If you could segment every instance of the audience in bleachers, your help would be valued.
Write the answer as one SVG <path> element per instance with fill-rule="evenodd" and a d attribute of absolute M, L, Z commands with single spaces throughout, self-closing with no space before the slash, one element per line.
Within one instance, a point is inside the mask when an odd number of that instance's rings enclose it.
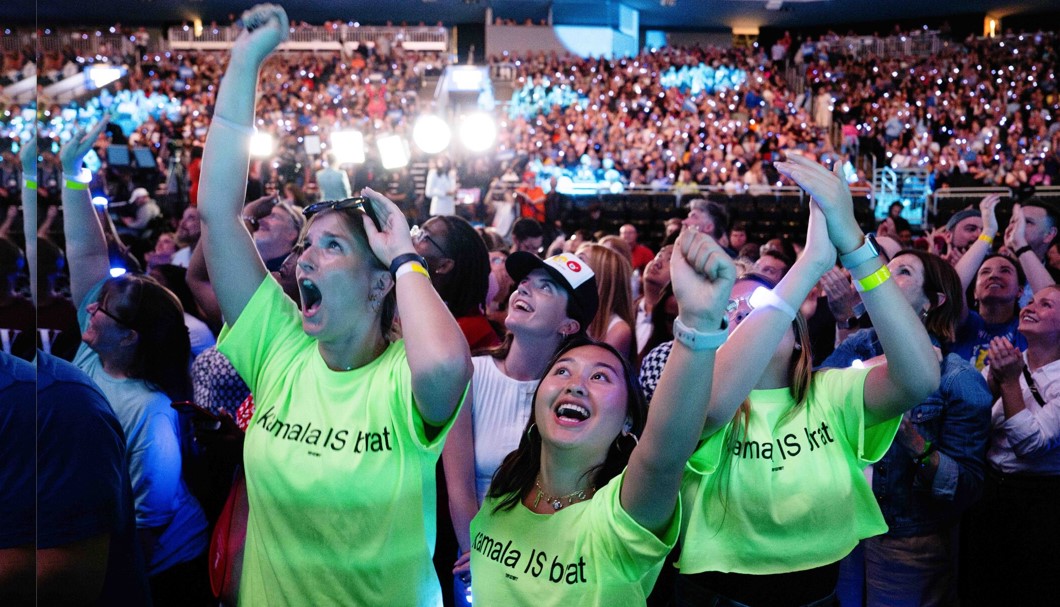
<path fill-rule="evenodd" d="M 996 596 L 986 573 L 1003 550 L 996 528 L 1009 497 L 1047 510 L 1028 489 L 1055 492 L 1049 461 L 1056 453 L 1049 373 L 1049 309 L 1060 264 L 1059 215 L 1049 186 L 1060 182 L 1060 89 L 1056 80 L 1057 35 L 1044 33 L 946 42 L 933 55 L 881 56 L 842 48 L 833 34 L 801 43 L 787 34 L 772 48 L 663 48 L 620 59 L 590 59 L 542 53 L 494 58 L 512 74 L 513 102 L 495 113 L 501 125 L 495 150 L 485 156 L 427 156 L 413 146 L 411 166 L 387 171 L 375 149 L 376 138 L 393 132 L 410 138 L 414 120 L 432 104 L 425 85 L 445 65 L 446 57 L 385 44 L 346 55 L 331 51 L 272 54 L 258 76 L 253 118 L 256 129 L 276 138 L 272 156 L 250 159 L 242 217 L 265 266 L 296 303 L 308 204 L 359 194 L 366 185 L 386 192 L 415 223 L 411 243 L 472 349 L 503 345 L 473 360 L 474 382 L 445 452 L 450 484 L 452 541 L 436 560 L 443 580 L 455 560 L 457 593 L 467 592 L 469 554 L 482 546 L 468 531 L 498 465 L 524 436 L 533 392 L 566 334 L 587 332 L 636 365 L 648 398 L 673 340 L 677 306 L 669 266 L 677 231 L 708 233 L 743 268 L 769 278 L 738 286 L 729 307 L 734 326 L 764 303 L 750 292 L 807 263 L 803 243 L 812 199 L 791 192 L 808 177 L 781 163 L 795 155 L 836 170 L 836 181 L 853 186 L 856 223 L 870 229 L 871 167 L 918 170 L 931 190 L 986 186 L 1008 189 L 957 197 L 920 223 L 903 218 L 901 202 L 879 227 L 880 247 L 890 259 L 895 281 L 922 321 L 906 328 L 907 336 L 927 331 L 940 356 L 942 385 L 898 422 L 894 406 L 869 432 L 897 437 L 855 457 L 881 460 L 861 494 L 860 510 L 875 498 L 890 531 L 882 536 L 844 538 L 842 549 L 863 540 L 844 568 L 841 594 L 849 597 L 854 568 L 865 575 L 864 605 L 947 604 L 966 572 L 952 551 L 963 510 L 976 501 L 986 469 L 985 500 L 971 509 L 969 538 L 992 549 L 967 561 L 976 578 L 960 599 L 971 606 Z M 131 294 L 150 291 L 181 309 L 191 341 L 174 351 L 191 366 L 178 378 L 203 408 L 223 419 L 250 421 L 255 400 L 229 361 L 213 345 L 223 322 L 199 226 L 199 181 L 207 132 L 220 132 L 214 111 L 229 52 L 156 52 L 133 28 L 135 62 L 114 47 L 87 61 L 129 64 L 129 75 L 77 105 L 41 100 L 43 159 L 33 185 L 40 203 L 37 346 L 74 361 L 100 383 L 126 433 L 131 456 L 143 458 L 127 390 L 110 385 L 122 374 L 145 403 L 186 396 L 143 375 L 122 336 L 141 332 L 141 311 Z M 764 390 L 791 384 L 789 362 L 819 366 L 873 366 L 882 346 L 848 271 L 838 267 L 796 288 L 807 320 L 782 341 L 783 363 L 771 362 L 777 385 L 760 383 L 732 428 L 754 422 Z M 90 190 L 113 200 L 108 212 L 123 233 L 108 238 L 87 267 L 106 270 L 122 257 L 155 277 L 110 279 L 101 290 L 86 282 L 84 238 L 71 231 L 89 219 L 60 151 L 80 128 L 95 124 L 107 110 L 114 124 L 92 141 L 77 142 L 92 176 Z M 173 466 L 163 470 L 180 506 L 167 512 L 182 528 L 157 538 L 146 557 L 152 592 L 202 591 L 192 567 L 202 565 L 202 511 Z M 28 244 L 16 221 L 21 166 L 12 152 L 1 154 L 0 203 L 5 205 L 2 309 L 23 310 L 29 283 L 20 256 Z M 693 549 L 681 558 L 696 574 L 681 581 L 685 599 L 701 592 L 757 603 L 761 574 L 787 575 L 789 565 L 739 566 L 745 577 L 719 573 L 711 556 Z M 68 49 L 39 57 L 9 51 L 0 78 L 55 81 L 83 63 Z M 160 530 L 143 480 L 155 465 L 138 458 L 130 469 L 142 536 Z M 777 579 L 776 591 L 801 580 L 817 591 L 835 587 L 837 548 L 803 560 L 819 577 Z M 341 129 L 358 129 L 365 135 L 365 162 L 341 165 L 326 144 Z M 1023 567 L 1050 566 L 1041 543 L 1058 535 L 1043 513 L 1041 533 L 1020 529 Z M 113 165 L 108 147 L 147 147 L 156 161 L 147 178 Z M 597 273 L 591 287 L 557 283 L 545 269 L 573 263 Z M 4 316 L 2 350 L 32 358 L 32 342 Z M 689 533 L 698 538 L 714 523 L 701 506 L 712 501 L 705 491 L 684 505 L 699 518 Z M 985 423 L 986 388 L 967 374 L 971 365 L 982 370 L 996 403 L 989 431 Z M 903 562 L 929 548 L 938 559 L 929 567 Z M 87 330 L 80 342 L 70 290 Z M 202 508 L 213 520 L 219 495 L 209 495 Z M 877 397 L 865 393 L 865 417 L 873 418 Z M 79 208 L 77 216 L 57 210 L 64 197 Z M 875 534 L 883 523 L 870 516 L 861 526 Z M 772 351 L 746 350 L 764 366 Z M 255 562 L 269 560 L 267 546 L 255 546 Z M 915 576 L 924 594 L 897 578 Z M 697 481 L 704 487 L 716 481 L 708 470 Z M 164 438 L 190 440 L 181 427 Z M 171 546 L 176 531 L 194 541 Z M 1041 600 L 1033 585 L 1023 603 Z M 479 191 L 471 204 L 462 204 L 467 190 Z M 227 266 L 220 279 L 231 280 L 238 270 Z M 1026 464 L 1027 452 L 1045 464 Z M 719 429 L 734 420 L 710 420 Z"/>

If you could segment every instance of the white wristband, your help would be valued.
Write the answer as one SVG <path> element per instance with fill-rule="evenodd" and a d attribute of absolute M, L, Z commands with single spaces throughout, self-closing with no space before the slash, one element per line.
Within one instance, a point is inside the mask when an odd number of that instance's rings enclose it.
<path fill-rule="evenodd" d="M 757 309 L 767 307 L 771 307 L 780 311 L 786 315 L 789 319 L 794 319 L 796 315 L 796 310 L 772 290 L 763 286 L 755 289 L 748 302 L 753 309 Z"/>

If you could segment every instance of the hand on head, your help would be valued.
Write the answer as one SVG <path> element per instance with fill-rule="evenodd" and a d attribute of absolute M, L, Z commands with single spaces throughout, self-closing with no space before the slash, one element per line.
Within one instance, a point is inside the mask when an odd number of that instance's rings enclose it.
<path fill-rule="evenodd" d="M 712 331 L 720 328 L 730 293 L 736 277 L 736 270 L 732 260 L 714 239 L 694 228 L 685 228 L 678 237 L 671 260 L 671 279 L 681 319 L 687 326 L 704 331 Z"/>
<path fill-rule="evenodd" d="M 367 215 L 362 217 L 370 246 L 373 252 L 382 263 L 388 267 L 397 256 L 415 251 L 407 221 L 404 215 L 396 204 L 386 197 L 370 188 L 362 188 L 361 195 L 369 199 L 373 210 L 383 230 L 378 230 Z"/>

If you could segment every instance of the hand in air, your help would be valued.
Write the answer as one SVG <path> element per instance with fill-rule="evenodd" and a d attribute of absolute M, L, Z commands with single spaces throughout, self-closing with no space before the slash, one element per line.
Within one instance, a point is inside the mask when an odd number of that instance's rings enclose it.
<path fill-rule="evenodd" d="M 990 236 L 996 235 L 998 231 L 998 223 L 995 210 L 1000 200 L 1000 194 L 991 194 L 982 199 L 979 206 L 984 233 Z"/>
<path fill-rule="evenodd" d="M 1011 218 L 1005 233 L 1004 242 L 1005 246 L 1014 254 L 1019 249 L 1027 245 L 1026 234 L 1026 220 L 1021 205 L 1017 204 L 1013 208 Z"/>
<path fill-rule="evenodd" d="M 272 4 L 259 4 L 244 12 L 240 19 L 244 29 L 239 35 L 233 47 L 233 57 L 242 56 L 253 65 L 260 65 L 275 48 L 288 37 L 290 30 L 288 17 L 283 7 Z"/>
<path fill-rule="evenodd" d="M 685 228 L 677 239 L 671 261 L 671 279 L 682 322 L 691 328 L 701 331 L 713 331 L 719 329 L 726 314 L 725 310 L 736 276 L 736 270 L 733 261 L 714 239 L 694 228 Z"/>
<path fill-rule="evenodd" d="M 790 178 L 806 191 L 824 212 L 829 236 L 836 248 L 845 253 L 857 249 L 863 243 L 863 235 L 854 215 L 852 197 L 848 185 L 841 172 L 841 166 L 837 162 L 834 170 L 830 171 L 822 165 L 794 153 L 789 153 L 785 162 L 779 162 L 774 165 L 778 171 Z"/>
<path fill-rule="evenodd" d="M 109 113 L 105 113 L 99 122 L 87 130 L 80 127 L 75 129 L 70 139 L 61 146 L 60 157 L 64 173 L 71 176 L 78 176 L 82 168 L 84 158 L 108 123 L 110 118 Z"/>

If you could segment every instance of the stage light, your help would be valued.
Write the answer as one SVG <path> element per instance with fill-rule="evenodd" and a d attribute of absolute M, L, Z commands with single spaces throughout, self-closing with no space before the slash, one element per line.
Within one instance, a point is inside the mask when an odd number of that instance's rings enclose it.
<path fill-rule="evenodd" d="M 409 161 L 409 151 L 407 143 L 401 136 L 394 134 L 377 138 L 377 144 L 383 168 L 389 170 L 397 169 L 408 165 Z"/>
<path fill-rule="evenodd" d="M 122 267 L 112 267 L 109 272 L 111 277 L 118 277 L 123 275 L 128 271 Z"/>
<path fill-rule="evenodd" d="M 428 154 L 437 154 L 446 149 L 450 143 L 451 133 L 449 125 L 437 115 L 425 114 L 418 118 L 413 129 L 413 141 L 422 151 Z"/>
<path fill-rule="evenodd" d="M 92 198 L 92 202 L 94 206 L 104 209 L 109 205 L 109 201 L 106 197 L 102 196 L 97 196 Z"/>
<path fill-rule="evenodd" d="M 343 131 L 336 131 L 331 134 L 331 143 L 332 153 L 334 153 L 338 164 L 361 164 L 365 162 L 364 138 L 361 132 L 353 130 L 347 130 Z"/>
<path fill-rule="evenodd" d="M 483 152 L 491 148 L 495 142 L 497 134 L 496 122 L 492 117 L 484 113 L 476 113 L 465 116 L 460 125 L 460 133 L 461 141 L 467 149 L 473 152 Z"/>
<path fill-rule="evenodd" d="M 251 156 L 261 158 L 269 157 L 274 153 L 275 142 L 273 137 L 269 133 L 257 131 L 251 137 L 249 147 Z"/>
<path fill-rule="evenodd" d="M 94 66 L 86 68 L 85 73 L 89 86 L 86 88 L 93 89 L 101 88 L 121 78 L 125 72 L 124 68 L 115 66 L 100 65 L 102 66 Z"/>

